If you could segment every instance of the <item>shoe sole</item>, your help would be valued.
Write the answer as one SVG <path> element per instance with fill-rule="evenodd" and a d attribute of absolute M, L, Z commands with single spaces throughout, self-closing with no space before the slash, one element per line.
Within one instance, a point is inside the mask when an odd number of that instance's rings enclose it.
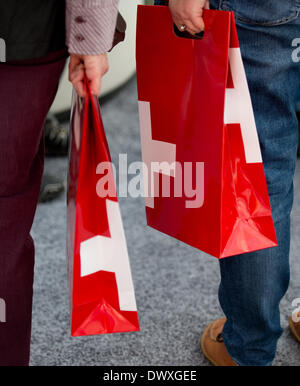
<path fill-rule="evenodd" d="M 208 335 L 211 327 L 209 324 L 205 329 L 202 335 L 200 343 L 201 348 L 202 352 L 208 361 L 214 366 L 219 367 L 219 366 L 209 355 L 206 350 L 204 343 L 205 339 Z"/>
<path fill-rule="evenodd" d="M 289 319 L 289 326 L 292 333 L 295 339 L 300 343 L 300 336 L 298 334 L 293 321 L 291 316 Z"/>

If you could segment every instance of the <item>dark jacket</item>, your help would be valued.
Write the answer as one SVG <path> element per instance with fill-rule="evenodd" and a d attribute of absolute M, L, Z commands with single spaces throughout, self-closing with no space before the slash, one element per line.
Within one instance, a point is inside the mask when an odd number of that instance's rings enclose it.
<path fill-rule="evenodd" d="M 5 40 L 6 50 L 6 61 L 24 60 L 42 57 L 54 51 L 65 48 L 65 0 L 0 0 L 0 39 Z"/>

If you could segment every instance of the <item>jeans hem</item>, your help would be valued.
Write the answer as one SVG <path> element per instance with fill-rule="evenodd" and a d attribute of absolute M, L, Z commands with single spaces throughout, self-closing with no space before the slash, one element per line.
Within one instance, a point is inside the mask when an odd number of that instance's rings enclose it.
<path fill-rule="evenodd" d="M 236 366 L 249 367 L 268 367 L 272 365 L 272 362 L 269 362 L 265 364 L 257 365 L 243 363 L 237 359 L 236 358 L 234 355 L 232 355 L 226 344 L 224 337 L 225 336 L 222 336 L 226 349 L 229 355 L 234 362 L 238 365 Z"/>

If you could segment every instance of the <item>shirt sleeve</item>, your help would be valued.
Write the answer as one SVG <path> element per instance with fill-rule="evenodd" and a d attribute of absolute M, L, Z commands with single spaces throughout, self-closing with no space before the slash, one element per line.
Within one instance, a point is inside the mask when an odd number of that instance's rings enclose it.
<path fill-rule="evenodd" d="M 66 44 L 70 53 L 75 53 L 85 55 L 96 55 L 104 53 L 108 51 L 112 48 L 118 13 L 118 6 L 119 0 L 66 0 Z"/>

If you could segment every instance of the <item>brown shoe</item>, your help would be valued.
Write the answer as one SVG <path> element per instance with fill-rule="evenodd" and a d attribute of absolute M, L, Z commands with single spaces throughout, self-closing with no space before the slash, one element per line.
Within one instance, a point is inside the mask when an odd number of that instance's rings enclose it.
<path fill-rule="evenodd" d="M 204 331 L 202 335 L 201 342 L 201 348 L 203 353 L 208 360 L 215 366 L 237 366 L 231 358 L 227 351 L 224 343 L 222 337 L 222 333 L 224 325 L 226 321 L 226 317 L 215 321 L 208 325 Z"/>
<path fill-rule="evenodd" d="M 300 343 L 300 321 L 298 322 L 294 322 L 293 320 L 293 316 L 290 316 L 289 321 L 289 323 L 290 329 L 296 340 Z M 299 318 L 300 316 L 300 312 L 297 316 Z"/>

